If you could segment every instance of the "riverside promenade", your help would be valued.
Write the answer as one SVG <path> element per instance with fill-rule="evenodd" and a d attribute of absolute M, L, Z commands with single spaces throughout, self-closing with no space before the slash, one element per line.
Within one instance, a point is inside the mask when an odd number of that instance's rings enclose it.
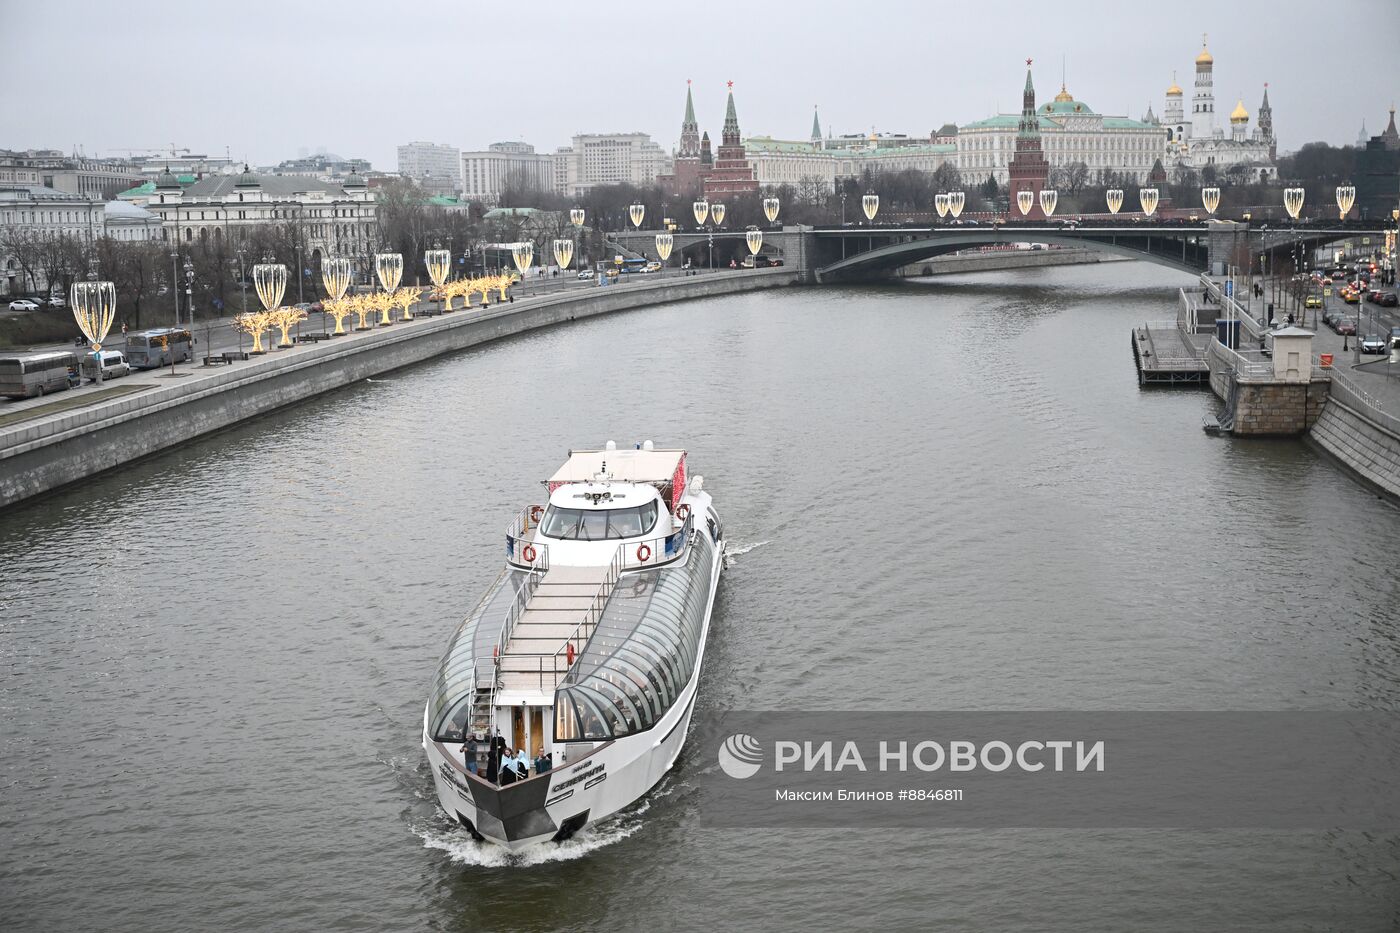
<path fill-rule="evenodd" d="M 628 281 L 603 287 L 552 288 L 529 297 L 529 281 L 512 288 L 515 300 L 414 319 L 313 343 L 303 343 L 231 364 L 207 367 L 197 363 L 156 370 L 0 408 L 0 508 L 344 385 L 453 351 L 573 320 L 671 302 L 796 284 L 797 274 L 781 267 Z"/>

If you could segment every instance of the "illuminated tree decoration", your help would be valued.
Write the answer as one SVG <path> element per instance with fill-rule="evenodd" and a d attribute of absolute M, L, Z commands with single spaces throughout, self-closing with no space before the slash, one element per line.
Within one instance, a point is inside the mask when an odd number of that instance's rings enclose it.
<path fill-rule="evenodd" d="M 756 256 L 762 247 L 763 239 L 763 234 L 761 230 L 755 229 L 750 229 L 746 231 L 746 243 L 751 255 Z"/>
<path fill-rule="evenodd" d="M 323 284 L 328 295 L 334 302 L 342 299 L 349 286 L 352 276 L 352 262 L 347 258 L 329 257 L 322 260 L 321 269 Z"/>
<path fill-rule="evenodd" d="M 95 281 L 95 271 L 89 273 L 89 281 L 73 283 L 70 290 L 70 303 L 73 315 L 83 335 L 88 339 L 91 349 L 95 353 L 101 350 L 103 341 L 110 329 L 114 318 L 116 301 L 114 283 L 109 281 Z"/>
<path fill-rule="evenodd" d="M 293 346 L 289 331 L 294 326 L 307 318 L 307 314 L 304 310 L 294 307 L 280 307 L 269 312 L 271 326 L 278 328 L 282 334 L 278 347 L 285 348 Z"/>
<path fill-rule="evenodd" d="M 710 215 L 713 222 L 717 226 L 722 225 L 726 212 L 726 206 L 722 203 L 710 204 Z"/>
<path fill-rule="evenodd" d="M 635 228 L 640 228 L 645 215 L 645 205 L 640 203 L 632 203 L 629 208 L 629 217 Z"/>
<path fill-rule="evenodd" d="M 368 297 L 372 307 L 380 312 L 379 326 L 387 326 L 392 324 L 391 310 L 394 306 L 393 294 L 387 291 L 373 294 Z"/>
<path fill-rule="evenodd" d="M 879 208 L 879 196 L 873 193 L 867 193 L 862 198 L 862 209 L 868 221 L 873 222 Z"/>
<path fill-rule="evenodd" d="M 575 227 L 581 227 L 584 223 L 586 215 L 585 210 L 581 208 L 573 208 L 570 212 L 570 220 Z"/>
<path fill-rule="evenodd" d="M 418 287 L 406 287 L 397 290 L 391 296 L 392 302 L 401 308 L 402 320 L 409 321 L 414 319 L 410 307 L 417 302 L 425 289 Z"/>
<path fill-rule="evenodd" d="M 941 219 L 946 217 L 951 208 L 950 195 L 943 193 L 935 195 L 935 205 L 939 218 Z"/>
<path fill-rule="evenodd" d="M 655 242 L 659 258 L 663 263 L 668 261 L 673 249 L 674 240 L 672 233 L 662 233 L 656 235 Z"/>
<path fill-rule="evenodd" d="M 265 310 L 270 311 L 280 305 L 286 287 L 287 270 L 284 264 L 270 262 L 270 257 L 265 257 L 265 262 L 253 266 L 253 276 L 256 292 Z"/>
<path fill-rule="evenodd" d="M 965 205 L 965 193 L 962 191 L 956 191 L 949 194 L 949 209 L 955 219 L 959 217 Z"/>
<path fill-rule="evenodd" d="M 1355 203 L 1356 189 L 1352 185 L 1337 186 L 1335 193 L 1339 214 L 1339 219 L 1345 219 Z"/>
<path fill-rule="evenodd" d="M 573 257 L 574 247 L 573 241 L 568 239 L 555 239 L 553 242 L 553 251 L 555 260 L 560 269 L 565 269 L 569 268 Z"/>
<path fill-rule="evenodd" d="M 1304 202 L 1305 192 L 1303 188 L 1299 187 L 1285 189 L 1283 194 L 1284 198 L 1284 206 L 1291 219 L 1296 221 L 1300 215 Z"/>
<path fill-rule="evenodd" d="M 267 353 L 262 344 L 262 335 L 274 325 L 274 316 L 276 312 L 271 310 L 267 310 L 259 312 L 245 312 L 234 317 L 232 323 L 235 328 L 251 336 L 253 340 L 253 346 L 250 353 L 254 355 L 261 355 Z"/>
<path fill-rule="evenodd" d="M 509 273 L 503 273 L 494 277 L 491 281 L 491 287 L 496 288 L 499 294 L 499 301 L 505 301 L 507 297 L 507 288 L 516 283 L 517 279 Z M 533 254 L 533 250 L 531 246 L 531 258 Z"/>
<path fill-rule="evenodd" d="M 780 208 L 780 200 L 776 197 L 770 197 L 764 199 L 762 204 L 765 216 L 770 223 L 776 222 Z"/>
<path fill-rule="evenodd" d="M 1042 210 L 1047 217 L 1052 216 L 1057 205 L 1058 197 L 1058 192 L 1054 189 L 1044 189 L 1039 194 L 1039 202 Z"/>
<path fill-rule="evenodd" d="M 1106 201 L 1108 209 L 1111 213 L 1116 215 L 1121 208 L 1124 198 L 1124 192 L 1120 189 L 1110 189 L 1106 191 Z"/>
<path fill-rule="evenodd" d="M 529 242 L 519 242 L 512 245 L 512 258 L 517 269 L 523 275 L 532 266 L 534 254 L 533 243 Z"/>
<path fill-rule="evenodd" d="M 343 299 L 327 299 L 323 304 L 324 313 L 332 317 L 335 322 L 335 329 L 331 336 L 342 336 L 346 334 L 343 325 L 345 319 L 354 312 L 353 302 Z"/>
<path fill-rule="evenodd" d="M 1221 198 L 1221 190 L 1217 187 L 1204 187 L 1201 193 L 1203 206 L 1207 211 L 1209 215 L 1214 215 L 1219 206 Z"/>
<path fill-rule="evenodd" d="M 1027 215 L 1034 205 L 1035 197 L 1034 192 L 1030 191 L 1017 191 L 1017 206 L 1023 216 Z"/>
<path fill-rule="evenodd" d="M 692 209 L 697 225 L 702 226 L 705 224 L 710 211 L 710 206 L 707 201 L 703 200 L 693 202 Z"/>
<path fill-rule="evenodd" d="M 494 286 L 495 276 L 484 276 L 470 280 L 471 291 L 481 295 L 481 307 L 485 308 L 489 306 L 490 292 Z"/>
<path fill-rule="evenodd" d="M 1149 216 L 1153 215 L 1158 205 L 1159 199 L 1159 193 L 1157 188 L 1139 188 L 1139 195 L 1140 205 L 1144 214 Z"/>
<path fill-rule="evenodd" d="M 367 319 L 376 308 L 373 295 L 363 294 L 347 299 L 351 304 L 351 310 L 357 317 L 356 331 L 363 331 L 371 329 Z"/>

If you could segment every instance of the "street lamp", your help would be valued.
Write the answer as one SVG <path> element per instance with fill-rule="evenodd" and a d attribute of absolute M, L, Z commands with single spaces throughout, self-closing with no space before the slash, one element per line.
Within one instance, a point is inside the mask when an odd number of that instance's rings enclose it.
<path fill-rule="evenodd" d="M 190 257 L 186 256 L 183 266 L 186 285 L 186 308 L 188 319 L 188 325 L 191 332 L 191 339 L 193 340 L 192 332 L 194 324 L 194 305 L 192 295 L 192 287 L 194 276 L 194 269 Z M 209 350 L 209 335 L 208 326 L 206 326 L 206 355 Z M 172 368 L 173 366 L 173 353 L 172 355 Z"/>
<path fill-rule="evenodd" d="M 179 285 L 178 265 L 179 255 L 178 248 L 170 253 L 170 257 L 172 261 L 172 270 L 171 289 L 175 303 L 174 314 L 174 324 L 177 328 L 180 322 Z"/>
<path fill-rule="evenodd" d="M 244 249 L 240 247 L 237 251 L 239 275 L 239 281 L 241 300 L 241 311 L 246 313 L 247 309 L 246 300 L 246 281 L 244 271 Z"/>
<path fill-rule="evenodd" d="M 570 212 L 570 220 L 575 229 L 575 252 L 579 254 L 580 262 L 584 262 L 584 257 L 580 248 L 581 229 L 585 221 L 586 214 L 584 209 L 580 208 L 573 208 Z"/>

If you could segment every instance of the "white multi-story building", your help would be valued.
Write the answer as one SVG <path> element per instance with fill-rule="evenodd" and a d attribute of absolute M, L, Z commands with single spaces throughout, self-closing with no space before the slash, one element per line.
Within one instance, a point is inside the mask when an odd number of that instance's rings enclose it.
<path fill-rule="evenodd" d="M 1098 114 L 1082 101 L 1076 101 L 1063 85 L 1053 101 L 1039 107 L 1037 113 L 1044 154 L 1053 171 L 1083 162 L 1091 180 L 1109 173 L 1143 184 L 1166 145 L 1166 130 L 1156 123 L 1125 117 Z M 1001 114 L 957 128 L 955 164 L 966 184 L 978 184 L 990 176 L 1003 186 L 1008 180 L 1007 166 L 1014 154 L 1020 114 Z"/>
<path fill-rule="evenodd" d="M 532 144 L 516 141 L 491 143 L 485 151 L 461 152 L 461 184 L 463 197 L 495 204 L 506 187 L 531 188 L 546 191 L 552 188 L 551 160 L 549 154 L 537 153 Z"/>
<path fill-rule="evenodd" d="M 23 259 L 23 251 L 28 250 L 32 255 L 42 242 L 65 236 L 86 243 L 103 235 L 105 228 L 104 201 L 39 185 L 3 184 L 0 188 L 0 294 L 18 294 L 47 291 L 48 285 L 38 264 Z"/>
<path fill-rule="evenodd" d="M 570 146 L 559 148 L 553 155 L 553 186 L 555 191 L 572 196 L 577 196 L 596 186 L 625 183 L 640 186 L 652 185 L 658 176 L 668 174 L 672 169 L 672 160 L 669 154 L 647 134 L 641 133 L 575 134 Z"/>
<path fill-rule="evenodd" d="M 462 190 L 462 154 L 459 149 L 450 145 L 419 141 L 397 146 L 398 173 L 402 176 L 419 181 L 429 180 L 430 187 L 456 192 Z"/>
<path fill-rule="evenodd" d="M 811 135 L 807 141 L 778 140 L 766 136 L 748 137 L 744 141 L 746 155 L 761 186 L 790 185 L 797 188 L 812 185 L 831 192 L 839 180 L 859 177 L 867 170 L 875 172 L 896 172 L 911 168 L 932 173 L 955 157 L 956 145 L 900 134 L 884 134 L 872 132 L 868 136 L 850 135 L 822 138 L 819 121 L 814 113 Z"/>
<path fill-rule="evenodd" d="M 95 199 L 107 197 L 140 181 L 142 176 L 137 166 L 124 160 L 90 158 L 83 156 L 68 156 L 56 150 L 36 150 L 16 151 L 0 150 L 0 184 L 19 184 L 36 185 Z"/>
<path fill-rule="evenodd" d="M 363 178 L 354 173 L 339 183 L 298 176 L 260 175 L 244 171 L 241 175 L 210 175 L 185 186 L 169 172 L 159 177 L 144 207 L 161 219 L 162 239 L 189 241 L 202 238 L 223 238 L 232 242 L 240 238 L 246 228 L 260 224 L 293 223 L 304 225 L 311 251 L 340 255 L 364 253 L 372 241 L 376 225 L 376 203 Z"/>

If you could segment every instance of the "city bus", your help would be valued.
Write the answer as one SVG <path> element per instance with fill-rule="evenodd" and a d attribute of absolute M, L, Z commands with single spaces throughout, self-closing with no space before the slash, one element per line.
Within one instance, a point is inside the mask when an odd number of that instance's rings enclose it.
<path fill-rule="evenodd" d="M 193 339 L 189 330 L 178 328 L 160 328 L 128 333 L 125 349 L 127 361 L 133 368 L 150 369 L 173 364 L 186 361 L 193 359 Z"/>
<path fill-rule="evenodd" d="M 79 361 L 77 355 L 70 351 L 49 351 L 0 357 L 0 394 L 12 398 L 28 398 L 66 389 L 76 384 Z"/>

